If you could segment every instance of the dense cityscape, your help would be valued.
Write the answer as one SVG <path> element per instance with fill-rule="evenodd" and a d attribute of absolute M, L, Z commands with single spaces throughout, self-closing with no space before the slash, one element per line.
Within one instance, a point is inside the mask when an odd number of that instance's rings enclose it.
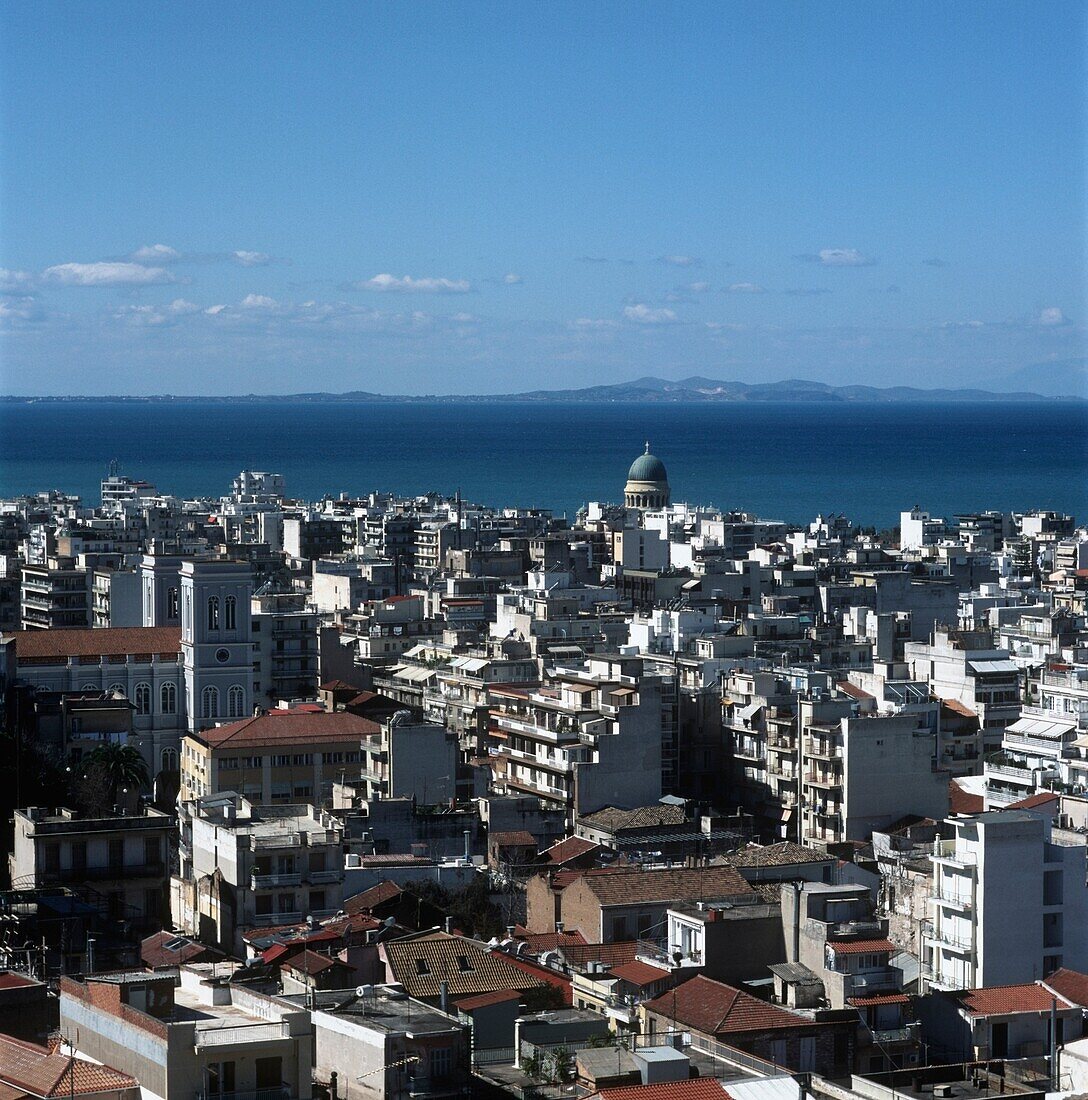
<path fill-rule="evenodd" d="M 115 466 L 95 503 L 54 490 L 0 501 L 0 668 L 7 884 L 0 899 L 0 1080 L 10 1096 L 302 1098 L 599 1095 L 608 1100 L 794 1100 L 799 1090 L 829 1100 L 1078 1093 L 1088 1089 L 1088 531 L 1071 516 L 1045 510 L 937 516 L 906 500 L 896 529 L 877 531 L 834 513 L 801 525 L 676 501 L 665 464 L 645 442 L 610 501 L 589 502 L 570 520 L 543 509 L 480 507 L 455 492 L 407 498 L 388 492 L 294 500 L 281 474 L 242 470 L 224 496 L 183 500 Z"/>

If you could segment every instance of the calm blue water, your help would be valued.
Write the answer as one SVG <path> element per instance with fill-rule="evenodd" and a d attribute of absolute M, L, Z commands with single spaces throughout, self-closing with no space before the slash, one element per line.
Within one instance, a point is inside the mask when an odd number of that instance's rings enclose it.
<path fill-rule="evenodd" d="M 170 404 L 0 404 L 0 496 L 57 487 L 98 503 L 98 484 L 112 458 L 119 459 L 124 473 L 151 480 L 163 491 L 183 496 L 223 494 L 241 468 L 282 471 L 289 494 L 310 499 L 344 491 L 357 495 L 377 488 L 405 493 L 461 490 L 466 498 L 490 504 L 537 505 L 571 513 L 587 499 L 620 500 L 627 468 L 648 437 L 668 468 L 674 499 L 753 511 L 767 518 L 806 521 L 818 512 L 845 511 L 856 523 L 888 525 L 915 502 L 940 515 L 966 510 L 1056 508 L 1088 519 L 1088 404 L 882 405 L 559 405 L 489 404 L 227 405 L 179 400 Z"/>

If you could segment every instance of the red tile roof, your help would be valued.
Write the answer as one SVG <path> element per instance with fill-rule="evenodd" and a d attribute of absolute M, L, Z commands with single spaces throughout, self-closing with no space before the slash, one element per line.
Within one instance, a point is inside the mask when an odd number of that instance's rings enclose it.
<path fill-rule="evenodd" d="M 2 971 L 0 974 L 0 989 L 14 988 L 32 986 L 40 984 L 37 980 L 16 972 L 10 971 Z"/>
<path fill-rule="evenodd" d="M 1010 804 L 1003 808 L 1008 810 L 1017 809 L 1032 809 L 1059 802 L 1060 800 L 1058 795 L 1052 792 L 1039 792 Z"/>
<path fill-rule="evenodd" d="M 307 949 L 282 963 L 281 968 L 288 969 L 312 976 L 323 972 L 337 965 L 344 967 L 348 966 L 341 961 Z"/>
<path fill-rule="evenodd" d="M 178 965 L 195 960 L 204 961 L 225 958 L 224 954 L 216 949 L 167 931 L 162 931 L 149 936 L 141 942 L 141 959 L 144 965 L 152 968 Z"/>
<path fill-rule="evenodd" d="M 984 812 L 984 796 L 974 794 L 967 791 L 954 780 L 949 782 L 949 805 L 950 813 L 954 814 L 969 815 Z"/>
<path fill-rule="evenodd" d="M 357 693 L 360 689 L 355 685 L 349 683 L 341 679 L 332 679 L 320 685 L 318 691 L 341 691 L 350 690 Z"/>
<path fill-rule="evenodd" d="M 535 934 L 526 932 L 523 928 L 515 930 L 514 938 L 525 942 L 532 953 L 536 954 L 568 945 L 581 945 L 586 943 L 585 937 L 579 930 Z"/>
<path fill-rule="evenodd" d="M 540 853 L 544 857 L 553 865 L 561 865 L 571 860 L 600 849 L 600 845 L 579 837 L 568 837 Z"/>
<path fill-rule="evenodd" d="M 516 830 L 512 831 L 498 831 L 490 834 L 489 840 L 499 847 L 510 846 L 536 847 L 537 842 L 533 834 L 525 830 Z"/>
<path fill-rule="evenodd" d="M 502 989 L 491 992 L 456 1000 L 456 1007 L 462 1011 L 470 1011 L 514 1000 L 520 1001 L 522 995 L 520 991 L 513 989 Z"/>
<path fill-rule="evenodd" d="M 1040 982 L 1000 986 L 968 990 L 956 995 L 971 1016 L 984 1016 L 1023 1013 L 1037 1013 L 1050 1011 L 1054 994 Z M 1059 1008 L 1073 1007 L 1059 992 Z"/>
<path fill-rule="evenodd" d="M 787 1028 L 813 1026 L 811 1020 L 764 1001 L 723 983 L 699 975 L 645 1003 L 646 1009 L 708 1035 L 717 1035 L 781 1030 Z"/>
<path fill-rule="evenodd" d="M 891 941 L 885 938 L 864 940 L 836 941 L 828 942 L 827 946 L 837 954 L 891 953 L 897 952 L 897 948 Z"/>
<path fill-rule="evenodd" d="M 404 892 L 403 888 L 391 880 L 386 880 L 343 901 L 342 908 L 349 914 L 355 914 L 368 911 L 382 904 L 399 898 Z"/>
<path fill-rule="evenodd" d="M 975 711 L 958 700 L 952 699 L 940 699 L 941 706 L 951 711 L 964 717 L 973 718 L 977 718 Z"/>
<path fill-rule="evenodd" d="M 560 952 L 570 965 L 575 968 L 585 967 L 591 962 L 601 962 L 612 967 L 635 961 L 639 945 L 634 941 L 621 941 L 611 943 L 569 944 L 558 945 Z"/>
<path fill-rule="evenodd" d="M 686 900 L 714 900 L 740 896 L 751 897 L 755 891 L 734 868 L 723 866 L 679 868 L 641 871 L 631 870 L 586 879 L 587 885 L 602 906 L 617 906 Z"/>
<path fill-rule="evenodd" d="M 873 994 L 875 995 L 852 997 L 847 999 L 849 1004 L 856 1007 L 861 1007 L 909 1003 L 909 997 L 905 994 Z"/>
<path fill-rule="evenodd" d="M 635 986 L 643 986 L 650 985 L 669 976 L 669 971 L 636 959 L 636 960 L 611 968 L 608 976 L 622 979 Z"/>
<path fill-rule="evenodd" d="M 136 1079 L 105 1065 L 98 1064 L 32 1044 L 4 1035 L 0 1035 L 0 1082 L 23 1089 L 38 1097 L 50 1098 L 138 1088 Z"/>
<path fill-rule="evenodd" d="M 559 974 L 549 968 L 539 964 L 532 960 L 516 956 L 504 956 L 511 965 L 523 972 L 560 991 L 565 1005 L 569 1006 L 573 1005 L 572 986 L 570 978 Z"/>
<path fill-rule="evenodd" d="M 1066 1000 L 1088 1008 L 1088 975 L 1066 968 L 1060 968 L 1043 980 L 1043 984 L 1057 993 Z"/>
<path fill-rule="evenodd" d="M 282 743 L 299 744 L 343 741 L 357 743 L 363 738 L 380 732 L 380 727 L 372 721 L 347 712 L 310 712 L 297 710 L 273 715 L 260 715 L 206 730 L 191 736 L 216 750 L 229 744 L 230 748 Z"/>
<path fill-rule="evenodd" d="M 90 656 L 118 656 L 139 654 L 180 653 L 180 627 L 117 627 L 92 629 L 32 630 L 14 632 L 13 636 L 17 659 L 36 659 Z"/>
<path fill-rule="evenodd" d="M 876 697 L 848 681 L 844 680 L 839 682 L 835 685 L 839 690 L 848 696 L 858 701 L 871 700 Z"/>
<path fill-rule="evenodd" d="M 604 1100 L 724 1100 L 731 1100 L 730 1095 L 718 1080 L 711 1078 L 699 1078 L 690 1080 L 647 1085 L 610 1087 L 601 1089 L 595 1094 L 590 1094 Z"/>

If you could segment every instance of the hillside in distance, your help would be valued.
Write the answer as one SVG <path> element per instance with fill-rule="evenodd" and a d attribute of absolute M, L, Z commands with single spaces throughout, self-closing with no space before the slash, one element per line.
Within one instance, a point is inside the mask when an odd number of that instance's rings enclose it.
<path fill-rule="evenodd" d="M 676 381 L 647 376 L 633 381 L 571 389 L 537 390 L 514 393 L 466 394 L 386 395 L 362 390 L 284 394 L 126 396 L 120 395 L 44 397 L 0 396 L 0 401 L 14 403 L 79 401 L 126 402 L 173 401 L 331 403 L 411 403 L 434 402 L 465 403 L 517 402 L 556 403 L 723 403 L 734 402 L 847 403 L 959 403 L 1085 400 L 1078 396 L 1056 396 L 1027 391 L 999 392 L 977 389 L 928 389 L 905 386 L 881 387 L 862 385 L 835 386 L 817 381 L 794 379 L 768 383 L 748 383 L 695 376 Z"/>

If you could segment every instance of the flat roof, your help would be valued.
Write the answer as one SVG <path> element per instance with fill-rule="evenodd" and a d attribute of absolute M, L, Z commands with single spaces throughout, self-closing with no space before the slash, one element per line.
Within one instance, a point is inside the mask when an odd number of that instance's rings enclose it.
<path fill-rule="evenodd" d="M 359 996 L 355 988 L 344 990 L 322 991 L 312 994 L 315 1020 L 320 1025 L 319 1015 L 325 1014 L 357 1022 L 359 1026 L 396 1034 L 404 1034 L 410 1037 L 423 1034 L 437 1034 L 463 1031 L 464 1027 L 457 1019 L 425 1003 L 391 991 L 386 987 L 372 986 L 373 993 Z M 279 998 L 303 1009 L 308 1006 L 310 994 Z"/>

